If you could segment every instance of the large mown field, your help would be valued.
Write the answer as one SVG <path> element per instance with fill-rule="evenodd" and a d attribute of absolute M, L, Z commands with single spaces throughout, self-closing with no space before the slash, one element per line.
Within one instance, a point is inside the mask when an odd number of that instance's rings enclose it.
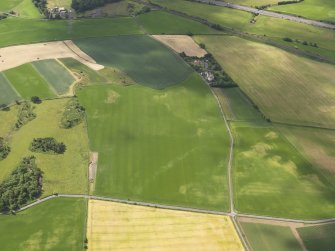
<path fill-rule="evenodd" d="M 293 55 L 277 48 L 231 36 L 202 36 L 195 39 L 205 44 L 207 48 L 246 94 L 252 99 L 264 114 L 274 122 L 309 125 L 334 128 L 335 122 L 335 80 L 334 76 L 335 66 L 314 61 Z"/>
<path fill-rule="evenodd" d="M 87 112 L 89 137 L 92 151 L 100 152 L 95 194 L 137 200 L 219 210 L 227 210 L 228 202 L 226 171 L 229 146 L 229 141 L 226 129 L 216 102 L 208 88 L 197 75 L 193 75 L 182 83 L 165 90 L 156 90 L 137 85 L 127 86 L 113 85 L 91 86 L 82 89 L 77 92 L 80 102 L 85 106 Z"/>
<path fill-rule="evenodd" d="M 110 202 L 91 200 L 89 202 L 87 230 L 88 246 L 88 250 L 115 251 L 128 250 L 147 251 L 151 250 L 162 251 L 187 251 L 191 250 L 200 251 L 208 250 L 213 251 L 243 251 L 244 249 L 229 217 L 168 210 L 128 205 Z"/>
<path fill-rule="evenodd" d="M 7 215 L 9 216 L 0 215 L 0 235 L 1 251 L 46 251 L 44 250 L 61 251 L 67 250 L 72 251 L 83 250 L 85 225 L 86 221 L 86 201 L 82 199 L 71 199 L 57 198 L 34 207 L 14 215 Z"/>
<path fill-rule="evenodd" d="M 184 63 L 180 57 L 165 46 L 159 42 L 147 36 L 113 36 L 115 37 L 97 38 L 92 38 L 76 40 L 76 44 L 80 47 L 80 49 L 92 57 L 100 64 L 118 68 L 125 72 L 136 82 L 153 88 L 160 89 L 176 84 L 186 79 L 191 74 L 192 70 L 189 66 Z"/>

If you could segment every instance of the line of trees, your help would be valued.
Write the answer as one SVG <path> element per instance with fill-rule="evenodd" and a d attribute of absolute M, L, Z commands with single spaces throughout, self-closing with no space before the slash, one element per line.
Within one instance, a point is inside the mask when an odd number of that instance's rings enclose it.
<path fill-rule="evenodd" d="M 24 157 L 19 165 L 11 174 L 11 175 L 0 184 L 0 212 L 6 213 L 10 211 L 15 210 L 28 203 L 28 202 L 37 198 L 41 195 L 42 191 L 42 172 L 36 165 L 34 156 Z"/>
<path fill-rule="evenodd" d="M 62 142 L 57 142 L 57 140 L 51 137 L 46 137 L 48 138 L 34 138 L 30 146 L 30 150 L 34 152 L 48 153 L 55 154 L 63 154 L 66 150 L 66 145 Z"/>
<path fill-rule="evenodd" d="M 18 103 L 19 105 L 19 109 L 17 117 L 17 121 L 15 125 L 15 128 L 18 129 L 22 127 L 22 126 L 26 124 L 30 121 L 36 118 L 36 114 L 34 113 L 32 104 L 31 103 L 27 101 L 23 101 L 22 103 Z"/>
<path fill-rule="evenodd" d="M 85 11 L 94 9 L 94 8 L 102 6 L 108 3 L 112 3 L 122 1 L 120 0 L 72 0 L 72 2 L 71 7 L 77 11 L 79 12 L 83 12 Z"/>

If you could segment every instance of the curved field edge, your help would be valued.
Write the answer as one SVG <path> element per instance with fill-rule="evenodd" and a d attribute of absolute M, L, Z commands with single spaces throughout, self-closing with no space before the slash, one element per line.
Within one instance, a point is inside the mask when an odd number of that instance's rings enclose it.
<path fill-rule="evenodd" d="M 212 94 L 201 78 L 194 74 L 182 83 L 164 90 L 155 90 L 136 85 L 126 87 L 113 85 L 103 86 L 92 86 L 83 88 L 77 92 L 80 101 L 86 109 L 88 120 L 88 130 L 92 151 L 100 152 L 95 194 L 133 200 L 216 210 L 228 210 L 227 176 L 226 178 L 229 144 L 229 138 L 217 104 Z"/>
<path fill-rule="evenodd" d="M 99 38 L 93 38 L 74 40 L 80 49 L 92 57 L 100 64 L 113 67 L 118 68 L 127 74 L 137 83 L 156 89 L 163 89 L 172 85 L 174 85 L 184 80 L 193 72 L 192 68 L 185 63 L 180 56 L 175 53 L 164 45 L 149 36 L 143 35 L 138 35 L 134 36 L 118 36 Z"/>
<path fill-rule="evenodd" d="M 86 199 L 79 199 L 57 198 L 33 207 L 15 215 L 0 215 L 0 234 L 1 250 L 5 251 L 41 250 L 51 250 L 58 251 L 65 250 L 74 251 L 81 247 L 83 248 L 85 238 L 84 231 L 86 224 Z"/>

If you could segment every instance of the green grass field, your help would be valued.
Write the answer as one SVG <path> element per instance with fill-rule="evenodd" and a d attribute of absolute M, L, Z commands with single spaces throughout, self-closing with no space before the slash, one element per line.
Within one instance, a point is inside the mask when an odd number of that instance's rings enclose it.
<path fill-rule="evenodd" d="M 143 33 L 133 18 L 124 17 L 122 18 L 110 18 L 92 19 L 70 20 L 55 20 L 49 21 L 33 19 L 8 18 L 0 22 L 0 47 L 2 47 L 17 44 L 24 44 L 45 41 L 49 41 L 70 39 L 87 37 L 120 35 L 135 34 L 139 34 Z"/>
<path fill-rule="evenodd" d="M 241 121 L 250 121 L 261 122 L 259 123 L 265 122 L 260 112 L 255 108 L 251 102 L 241 90 L 237 87 L 233 88 L 213 88 L 214 91 L 218 98 L 226 116 L 228 120 Z"/>
<path fill-rule="evenodd" d="M 306 124 L 315 126 L 334 127 L 335 121 L 335 81 L 334 74 L 335 68 L 333 65 L 322 63 L 296 56 L 274 47 L 254 42 L 231 36 L 200 36 L 195 39 L 205 44 L 207 48 L 246 94 L 253 100 L 263 113 L 273 121 L 294 124 Z"/>
<path fill-rule="evenodd" d="M 72 251 L 83 250 L 86 212 L 86 201 L 82 199 L 72 199 L 58 198 L 43 203 L 32 208 L 19 213 L 15 215 L 6 216 L 0 215 L 0 242 L 2 251 L 28 251 L 32 250 L 37 251 L 46 251 L 44 250 L 60 251 L 67 250 Z"/>
<path fill-rule="evenodd" d="M 125 36 L 98 38 L 81 39 L 74 42 L 85 52 L 92 57 L 99 63 L 105 65 L 118 68 L 127 74 L 136 82 L 152 88 L 161 89 L 178 83 L 186 79 L 193 71 L 180 57 L 169 49 L 164 45 L 150 37 L 140 35 L 142 36 Z"/>
<path fill-rule="evenodd" d="M 251 223 L 239 222 L 242 226 L 243 230 L 247 237 L 247 239 L 251 246 L 253 251 L 302 251 L 302 250 L 298 242 L 295 238 L 290 228 L 288 227 L 270 225 L 262 224 Z"/>
<path fill-rule="evenodd" d="M 9 11 L 11 10 L 16 6 L 22 2 L 22 0 L 4 0 L 0 1 L 0 11 Z"/>
<path fill-rule="evenodd" d="M 0 106 L 5 105 L 5 106 L 10 104 L 17 100 L 21 100 L 21 98 L 17 92 L 11 85 L 2 72 L 0 72 Z"/>
<path fill-rule="evenodd" d="M 294 4 L 278 6 L 271 7 L 270 10 L 273 10 L 302 16 L 313 19 L 327 21 L 335 22 L 335 1 L 331 0 L 304 0 L 303 2 L 296 4 Z"/>
<path fill-rule="evenodd" d="M 91 150 L 99 152 L 99 160 L 95 194 L 121 198 L 184 206 L 204 208 L 219 210 L 228 210 L 228 201 L 226 172 L 229 143 L 228 135 L 215 100 L 208 88 L 195 73 L 183 83 L 165 90 L 155 90 L 138 85 L 126 86 L 117 85 L 91 86 L 82 89 L 77 92 L 80 101 L 86 108 L 88 119 L 88 125 Z"/>
<path fill-rule="evenodd" d="M 174 10 L 180 11 L 189 15 L 203 18 L 217 24 L 237 30 L 261 36 L 265 40 L 271 40 L 282 45 L 300 49 L 304 51 L 312 52 L 323 56 L 335 60 L 335 49 L 334 45 L 335 37 L 335 32 L 329 29 L 318 28 L 310 25 L 264 16 L 257 17 L 257 21 L 254 25 L 250 23 L 251 18 L 251 14 L 243 11 L 210 5 L 197 3 L 189 1 L 177 0 L 152 0 L 153 2 Z M 288 37 L 300 40 L 300 43 L 289 43 L 282 40 L 284 37 Z M 301 43 L 304 41 L 317 43 L 318 47 L 306 46 Z"/>
<path fill-rule="evenodd" d="M 44 17 L 35 6 L 32 0 L 22 0 L 18 5 L 13 8 L 13 9 L 21 19 L 21 17 L 26 18 L 42 18 Z"/>
<path fill-rule="evenodd" d="M 222 33 L 212 29 L 207 26 L 195 21 L 178 16 L 161 11 L 152 11 L 142 15 L 137 16 L 136 18 L 138 22 L 144 29 L 147 33 L 152 34 L 175 34 L 173 35 L 180 34 L 217 34 Z"/>
<path fill-rule="evenodd" d="M 11 147 L 11 151 L 7 158 L 1 162 L 0 177 L 0 181 L 7 177 L 10 173 L 18 164 L 23 157 L 33 155 L 37 158 L 36 162 L 38 167 L 43 171 L 43 196 L 49 195 L 53 193 L 83 193 L 87 192 L 88 147 L 88 142 L 85 125 L 81 124 L 71 129 L 61 129 L 59 125 L 64 107 L 68 99 L 56 99 L 58 100 L 46 101 L 39 105 L 36 105 L 34 111 L 37 115 L 37 118 L 28 123 L 17 131 L 12 131 L 9 141 Z M 56 155 L 37 153 L 32 153 L 29 149 L 30 144 L 34 138 L 42 138 L 45 137 L 54 137 L 57 141 L 64 142 L 67 148 L 63 155 Z M 0 113 L 0 120 L 2 120 L 2 114 L 5 114 L 8 120 L 6 124 L 0 125 L 0 129 L 4 128 L 8 132 L 9 128 L 13 128 L 17 113 L 15 108 L 11 108 L 9 112 L 4 111 Z M 9 125 L 10 121 L 14 121 L 14 124 Z"/>
<path fill-rule="evenodd" d="M 323 225 L 307 227 L 298 228 L 299 235 L 300 235 L 306 247 L 309 251 L 332 251 L 334 250 L 335 242 L 335 224 L 325 224 L 327 225 Z"/>
<path fill-rule="evenodd" d="M 325 130 L 312 128 L 292 127 L 279 127 L 280 130 L 285 136 L 299 151 L 303 153 L 305 157 L 316 166 L 329 180 L 331 182 L 335 184 L 335 131 L 329 130 Z"/>
<path fill-rule="evenodd" d="M 36 70 L 32 64 L 25 64 L 18 67 L 8 70 L 3 73 L 18 92 L 24 99 L 29 100 L 33 96 L 37 96 L 41 98 L 41 99 L 52 98 L 56 97 L 56 95 L 50 87 L 48 83 Z"/>
<path fill-rule="evenodd" d="M 71 74 L 65 67 L 55 60 L 51 59 L 52 60 L 48 60 L 36 61 L 32 63 L 37 71 L 39 72 L 44 79 L 48 81 L 53 88 L 53 89 L 57 91 L 58 94 L 64 94 L 68 92 L 69 88 L 75 81 L 75 79 Z"/>
<path fill-rule="evenodd" d="M 239 5 L 254 6 L 259 6 L 271 4 L 277 4 L 279 0 L 229 0 L 230 3 L 239 4 Z"/>
<path fill-rule="evenodd" d="M 49 8 L 56 7 L 61 7 L 70 8 L 71 6 L 72 0 L 48 0 L 48 6 Z"/>
<path fill-rule="evenodd" d="M 334 184 L 330 182 L 308 162 L 304 159 L 298 151 L 273 127 L 258 127 L 249 123 L 235 122 L 231 123 L 235 140 L 234 163 L 233 174 L 235 198 L 235 203 L 236 207 L 239 212 L 262 215 L 302 219 L 311 219 L 328 218 L 333 217 L 335 210 L 335 189 Z"/>

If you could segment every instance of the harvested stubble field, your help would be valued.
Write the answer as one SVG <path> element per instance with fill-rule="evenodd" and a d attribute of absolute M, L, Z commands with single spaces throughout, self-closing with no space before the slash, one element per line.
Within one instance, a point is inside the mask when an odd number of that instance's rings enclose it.
<path fill-rule="evenodd" d="M 0 235 L 1 251 L 43 251 L 47 250 L 58 251 L 75 251 L 83 249 L 84 239 L 84 234 L 83 230 L 85 226 L 86 210 L 86 201 L 82 199 L 73 199 L 57 198 L 33 207 L 15 215 L 0 215 Z"/>
<path fill-rule="evenodd" d="M 202 36 L 196 37 L 196 41 L 204 43 L 207 48 L 246 94 L 251 98 L 265 115 L 273 121 L 294 124 L 303 124 L 332 128 L 335 124 L 335 66 L 328 64 L 322 63 L 296 56 L 274 47 L 245 40 L 237 37 L 229 36 L 211 36 L 209 37 Z"/>
<path fill-rule="evenodd" d="M 235 198 L 235 204 L 238 211 L 242 213 L 301 219 L 311 219 L 330 218 L 334 216 L 335 210 L 335 189 L 334 184 L 327 179 L 324 174 L 315 168 L 273 127 L 263 127 L 248 123 L 235 122 L 231 123 L 235 139 L 235 143 L 233 175 Z"/>
<path fill-rule="evenodd" d="M 68 99 L 56 99 L 58 100 L 43 101 L 41 105 L 36 105 L 34 111 L 38 117 L 22 127 L 18 130 L 13 130 L 14 125 L 17 117 L 17 110 L 16 106 L 10 108 L 10 111 L 0 111 L 0 118 L 7 118 L 6 123 L 0 123 L 0 136 L 5 137 L 9 136 L 9 142 L 11 147 L 11 151 L 7 158 L 1 161 L 0 176 L 0 181 L 7 177 L 10 173 L 18 164 L 23 157 L 32 155 L 36 156 L 36 161 L 37 165 L 43 172 L 43 196 L 55 193 L 83 193 L 87 192 L 87 186 L 88 150 L 88 140 L 85 125 L 81 124 L 71 129 L 61 129 L 59 126 L 63 110 Z M 53 137 L 66 145 L 66 152 L 61 155 L 57 155 L 38 153 L 32 153 L 29 149 L 30 144 L 34 138 L 42 138 L 44 137 Z"/>
<path fill-rule="evenodd" d="M 178 53 L 180 53 L 184 52 L 187 56 L 194 57 L 198 57 L 200 58 L 206 55 L 207 53 L 204 49 L 200 48 L 200 46 L 194 42 L 194 41 L 190 36 L 182 35 L 153 35 L 154 38 L 159 41 L 171 48 Z"/>
<path fill-rule="evenodd" d="M 99 38 L 80 39 L 75 41 L 79 48 L 93 58 L 99 63 L 108 66 L 118 68 L 126 73 L 136 82 L 152 88 L 161 89 L 178 83 L 184 80 L 192 73 L 192 69 L 176 54 L 159 42 L 148 36 L 140 35 L 138 36 L 119 36 Z"/>
<path fill-rule="evenodd" d="M 227 210 L 228 201 L 226 171 L 229 148 L 229 138 L 217 104 L 209 89 L 195 73 L 190 78 L 176 86 L 163 90 L 156 90 L 138 85 L 127 86 L 111 85 L 89 86 L 77 91 L 77 96 L 86 109 L 88 120 L 88 130 L 92 151 L 99 152 L 99 161 L 95 191 L 96 195 L 114 196 L 119 198 L 195 207 L 219 210 Z"/>
<path fill-rule="evenodd" d="M 243 247 L 229 217 L 168 210 L 128 205 L 104 201 L 90 200 L 89 202 L 87 230 L 88 246 L 88 250 L 92 251 L 99 250 L 112 250 L 117 251 L 126 250 L 149 251 L 187 251 L 191 250 L 200 251 L 208 250 L 213 251 L 244 251 Z"/>

